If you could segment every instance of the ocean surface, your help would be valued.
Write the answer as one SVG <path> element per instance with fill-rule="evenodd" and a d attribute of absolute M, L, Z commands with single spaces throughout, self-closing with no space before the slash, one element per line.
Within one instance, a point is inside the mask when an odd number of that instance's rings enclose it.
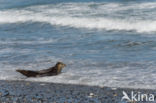
<path fill-rule="evenodd" d="M 0 0 L 0 80 L 17 80 L 36 81 L 60 83 L 95 85 L 102 86 L 119 87 L 142 88 L 156 89 L 156 1 L 152 0 Z M 67 66 L 60 75 L 51 77 L 33 78 L 27 78 L 15 71 L 17 69 L 37 70 L 44 69 L 53 66 L 57 61 L 61 61 L 68 65 Z"/>

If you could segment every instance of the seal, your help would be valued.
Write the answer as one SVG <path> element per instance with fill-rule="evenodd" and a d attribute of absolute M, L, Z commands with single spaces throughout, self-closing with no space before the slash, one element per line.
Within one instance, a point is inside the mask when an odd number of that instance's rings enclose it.
<path fill-rule="evenodd" d="M 17 69 L 16 71 L 28 77 L 39 77 L 48 76 L 52 76 L 60 74 L 62 70 L 62 69 L 67 65 L 61 62 L 57 62 L 55 66 L 53 67 L 51 67 L 48 69 L 41 70 L 37 71 L 27 70 L 23 70 Z"/>

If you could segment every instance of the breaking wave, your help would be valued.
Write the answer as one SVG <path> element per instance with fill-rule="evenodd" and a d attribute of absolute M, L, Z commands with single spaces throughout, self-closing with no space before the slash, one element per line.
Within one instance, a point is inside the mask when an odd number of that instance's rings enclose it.
<path fill-rule="evenodd" d="M 67 26 L 77 28 L 97 29 L 112 30 L 137 31 L 135 32 L 155 32 L 156 30 L 156 20 L 153 19 L 155 18 L 151 18 L 151 13 L 153 16 L 156 15 L 156 12 L 152 11 L 155 7 L 156 9 L 155 3 L 149 3 L 145 4 L 143 3 L 137 6 L 139 8 L 137 9 L 135 8 L 136 4 L 125 5 L 117 3 L 105 3 L 101 4 L 95 3 L 65 3 L 63 4 L 52 5 L 54 4 L 47 5 L 35 6 L 25 8 L 18 10 L 19 9 L 14 9 L 2 11 L 0 11 L 0 24 L 5 23 L 12 23 L 33 22 L 39 22 L 48 23 L 52 25 Z M 151 12 L 150 14 L 148 12 L 146 15 L 146 11 L 144 14 L 143 12 L 145 8 Z M 132 11 L 131 13 L 127 14 L 128 11 Z M 136 9 L 135 12 L 131 10 Z"/>

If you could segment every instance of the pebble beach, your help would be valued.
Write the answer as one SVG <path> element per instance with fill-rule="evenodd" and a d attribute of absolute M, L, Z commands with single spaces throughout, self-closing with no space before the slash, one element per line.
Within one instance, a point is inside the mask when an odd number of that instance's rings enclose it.
<path fill-rule="evenodd" d="M 118 88 L 103 87 L 93 86 L 81 85 L 63 84 L 49 83 L 39 82 L 19 81 L 0 81 L 0 103 L 156 103 L 156 101 L 151 102 L 145 101 L 138 102 L 132 101 L 121 100 L 123 96 L 122 92 L 124 91 L 128 94 L 132 91 L 137 92 L 156 95 L 156 90 L 142 89 L 138 89 Z"/>

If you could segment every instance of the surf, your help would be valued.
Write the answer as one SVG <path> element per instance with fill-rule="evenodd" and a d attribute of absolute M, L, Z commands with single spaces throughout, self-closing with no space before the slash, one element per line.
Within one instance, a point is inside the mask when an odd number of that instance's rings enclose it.
<path fill-rule="evenodd" d="M 106 30 L 127 31 L 134 31 L 142 33 L 145 32 L 156 32 L 156 21 L 154 18 L 150 19 L 143 19 L 143 14 L 140 15 L 140 16 L 136 14 L 136 16 L 134 15 L 132 16 L 128 14 L 122 14 L 126 11 L 134 9 L 136 6 L 136 4 L 125 5 L 117 3 L 105 3 L 101 4 L 97 3 L 62 3 L 64 4 L 52 5 L 54 4 L 47 5 L 33 6 L 24 8 L 19 10 L 20 9 L 16 9 L 6 10 L 0 11 L 0 24 L 10 23 L 14 23 L 35 22 L 40 22 L 50 24 L 50 25 L 67 26 L 75 28 L 97 29 L 102 30 Z M 144 10 L 145 8 L 150 10 L 151 9 L 156 8 L 156 6 L 153 5 L 156 3 L 151 3 L 143 4 L 143 3 L 139 5 L 138 4 L 139 10 L 134 12 L 140 12 Z M 151 12 L 155 14 L 156 14 L 156 12 L 152 11 Z M 86 15 L 85 12 L 89 12 Z M 149 18 L 149 15 L 148 17 L 144 17 L 145 18 Z"/>

